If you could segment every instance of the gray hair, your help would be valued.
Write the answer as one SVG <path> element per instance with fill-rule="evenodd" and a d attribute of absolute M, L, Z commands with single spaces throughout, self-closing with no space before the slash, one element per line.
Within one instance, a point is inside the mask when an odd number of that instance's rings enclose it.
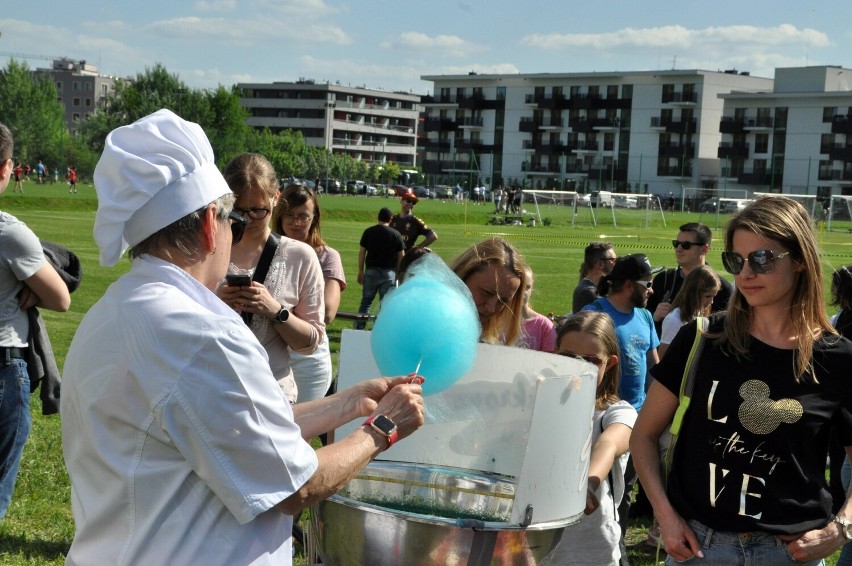
<path fill-rule="evenodd" d="M 189 257 L 197 255 L 200 251 L 198 236 L 201 230 L 203 214 L 210 204 L 215 204 L 217 208 L 217 220 L 226 220 L 233 208 L 236 196 L 232 193 L 227 193 L 201 208 L 188 214 L 144 239 L 143 241 L 130 248 L 128 255 L 131 260 L 138 258 L 146 254 L 164 256 L 170 260 L 174 259 L 175 255 Z"/>

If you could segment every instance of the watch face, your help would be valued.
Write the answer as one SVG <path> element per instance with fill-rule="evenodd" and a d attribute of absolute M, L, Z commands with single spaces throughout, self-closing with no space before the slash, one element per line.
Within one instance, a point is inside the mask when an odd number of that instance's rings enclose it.
<path fill-rule="evenodd" d="M 396 426 L 394 422 L 390 419 L 384 415 L 379 415 L 373 420 L 372 424 L 375 428 L 385 435 L 389 436 L 396 430 Z"/>

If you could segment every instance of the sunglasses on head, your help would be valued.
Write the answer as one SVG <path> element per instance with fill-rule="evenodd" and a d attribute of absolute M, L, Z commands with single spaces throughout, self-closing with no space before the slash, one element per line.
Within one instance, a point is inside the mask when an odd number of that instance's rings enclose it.
<path fill-rule="evenodd" d="M 746 258 L 736 252 L 723 252 L 721 255 L 724 268 L 730 273 L 734 275 L 740 274 L 746 262 L 747 261 L 753 273 L 758 274 L 763 274 L 770 273 L 774 270 L 776 260 L 781 259 L 791 253 L 789 252 L 774 252 L 771 250 L 758 250 L 748 253 Z"/>
<path fill-rule="evenodd" d="M 577 354 L 569 352 L 556 352 L 560 355 L 588 362 L 600 368 L 606 361 L 597 356 L 591 355 L 585 355 Z"/>
<path fill-rule="evenodd" d="M 672 246 L 676 249 L 680 246 L 685 250 L 689 250 L 693 246 L 702 246 L 705 244 L 702 242 L 694 242 L 686 241 L 672 240 Z"/>
<path fill-rule="evenodd" d="M 244 218 L 233 211 L 229 213 L 228 218 L 232 221 L 231 225 L 232 239 L 232 245 L 238 244 L 241 240 L 244 234 L 248 221 Z"/>
<path fill-rule="evenodd" d="M 640 286 L 645 288 L 646 290 L 651 288 L 653 284 L 653 281 L 635 280 L 634 283 Z"/>

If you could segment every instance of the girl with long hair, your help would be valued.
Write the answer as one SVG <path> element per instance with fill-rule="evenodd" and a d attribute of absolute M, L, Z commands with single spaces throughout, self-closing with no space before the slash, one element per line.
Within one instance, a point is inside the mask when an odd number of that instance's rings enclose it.
<path fill-rule="evenodd" d="M 552 565 L 578 564 L 615 565 L 619 563 L 621 531 L 617 509 L 625 490 L 624 473 L 631 430 L 636 419 L 636 411 L 631 405 L 618 397 L 619 374 L 619 348 L 615 330 L 611 318 L 603 312 L 582 311 L 568 317 L 560 328 L 557 340 L 557 354 L 584 360 L 594 365 L 598 374 L 592 432 L 592 446 L 589 464 L 586 515 L 579 523 L 566 528 L 559 544 L 552 554 Z"/>
<path fill-rule="evenodd" d="M 720 278 L 713 269 L 706 265 L 694 268 L 685 279 L 682 287 L 677 294 L 672 304 L 672 309 L 663 320 L 658 355 L 662 357 L 676 334 L 681 327 L 699 316 L 707 316 L 711 313 L 713 301 L 721 286 Z"/>
<path fill-rule="evenodd" d="M 665 482 L 659 465 L 658 439 L 671 422 L 680 402 L 680 386 L 695 335 L 695 321 L 676 335 L 662 361 L 651 370 L 654 380 L 631 437 L 631 451 L 640 480 L 658 519 L 669 565 L 698 557 L 701 564 L 800 563 L 817 565 L 852 537 L 852 501 L 848 497 L 834 516 L 825 470 L 830 430 L 836 430 L 848 454 L 852 453 L 852 343 L 838 335 L 826 316 L 820 255 L 811 217 L 803 206 L 790 198 L 775 195 L 759 198 L 729 220 L 721 262 L 735 278 L 735 289 L 726 313 L 712 314 L 700 359 L 696 367 L 691 401 L 681 421 L 680 435 Z"/>

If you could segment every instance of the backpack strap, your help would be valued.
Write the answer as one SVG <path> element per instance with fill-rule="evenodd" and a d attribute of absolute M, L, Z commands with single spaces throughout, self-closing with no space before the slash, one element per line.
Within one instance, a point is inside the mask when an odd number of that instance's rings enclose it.
<path fill-rule="evenodd" d="M 257 265 L 252 276 L 252 280 L 263 284 L 268 273 L 273 258 L 277 250 L 280 240 L 280 236 L 274 232 L 270 232 L 270 234 L 266 241 Z M 249 326 L 253 317 L 253 313 L 243 312 L 242 317 L 246 324 Z"/>

